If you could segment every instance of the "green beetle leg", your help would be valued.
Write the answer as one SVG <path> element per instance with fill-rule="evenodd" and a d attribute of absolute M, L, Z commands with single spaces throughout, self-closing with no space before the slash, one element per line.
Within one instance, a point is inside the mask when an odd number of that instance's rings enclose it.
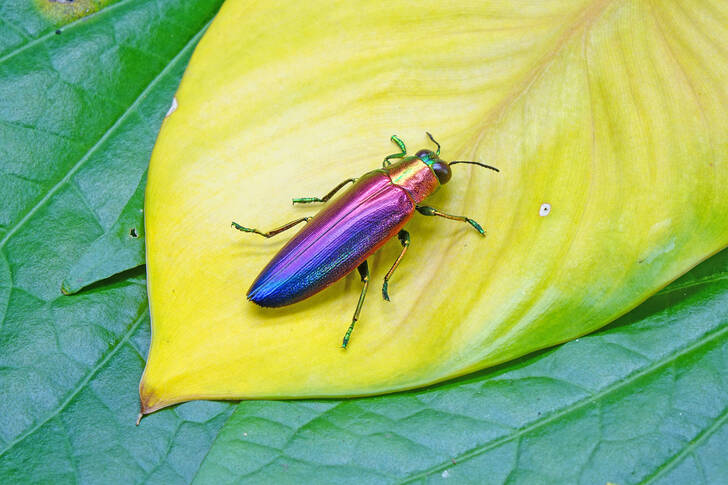
<path fill-rule="evenodd" d="M 262 232 L 257 229 L 244 227 L 232 221 L 232 227 L 243 232 L 249 232 L 258 234 L 264 237 L 269 238 L 287 230 L 293 227 L 302 222 L 307 222 L 313 218 L 311 217 L 303 217 L 266 232 Z"/>
<path fill-rule="evenodd" d="M 427 206 L 416 206 L 416 210 L 422 214 L 428 216 L 437 216 L 453 220 L 465 222 L 469 223 L 472 227 L 476 229 L 482 236 L 486 236 L 486 232 L 475 220 L 462 216 L 458 216 L 445 213 L 431 207 Z"/>
<path fill-rule="evenodd" d="M 392 163 L 390 160 L 396 158 L 403 158 L 406 154 L 406 148 L 404 142 L 396 135 L 392 135 L 391 140 L 396 144 L 397 144 L 401 151 L 400 153 L 392 154 L 384 158 L 383 165 L 385 168 Z"/>
<path fill-rule="evenodd" d="M 293 204 L 300 203 L 326 202 L 330 199 L 342 188 L 347 184 L 350 183 L 356 182 L 357 178 L 350 178 L 345 180 L 332 189 L 329 193 L 320 198 L 316 197 L 293 198 Z"/>
<path fill-rule="evenodd" d="M 369 279 L 369 271 L 367 262 L 366 260 L 357 267 L 363 286 L 356 309 L 353 316 L 352 322 L 346 332 L 342 344 L 342 348 L 346 349 L 355 325 L 358 320 L 364 300 L 367 291 Z"/>
<path fill-rule="evenodd" d="M 407 250 L 410 243 L 410 237 L 409 233 L 405 230 L 400 230 L 398 234 L 398 238 L 402 246 L 402 250 L 400 254 L 396 260 L 393 265 L 384 278 L 382 289 L 382 295 L 385 301 L 390 301 L 388 293 L 388 281 L 391 277 L 395 270 L 398 266 Z"/>

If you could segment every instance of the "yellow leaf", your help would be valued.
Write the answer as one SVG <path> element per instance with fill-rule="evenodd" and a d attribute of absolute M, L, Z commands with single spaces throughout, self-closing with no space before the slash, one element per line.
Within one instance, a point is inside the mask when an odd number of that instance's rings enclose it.
<path fill-rule="evenodd" d="M 390 392 L 444 380 L 591 332 L 632 308 L 660 288 L 728 243 L 728 3 L 715 1 L 646 1 L 640 0 L 401 2 L 291 2 L 286 6 L 228 0 L 196 50 L 176 96 L 177 109 L 166 118 L 151 161 L 146 199 L 147 264 L 153 340 L 140 391 L 144 413 L 185 400 L 349 396 Z M 268 240 L 231 229 L 231 221 L 266 230 L 319 209 L 290 205 L 293 197 L 320 196 L 341 181 L 379 167 L 383 156 L 398 151 L 388 138 L 397 133 L 412 151 L 430 146 L 423 131 L 431 131 L 443 146 L 443 159 L 478 160 L 501 168 L 501 174 L 466 165 L 454 166 L 452 180 L 427 202 L 444 211 L 472 216 L 489 230 L 484 240 L 466 224 L 416 215 L 408 226 L 413 243 L 390 283 L 391 304 L 381 300 L 379 285 L 401 248 L 394 240 L 370 259 L 371 288 L 348 350 L 339 347 L 362 287 L 355 273 L 304 302 L 278 309 L 262 309 L 245 300 L 245 292 L 257 274 L 289 237 L 289 232 Z"/>

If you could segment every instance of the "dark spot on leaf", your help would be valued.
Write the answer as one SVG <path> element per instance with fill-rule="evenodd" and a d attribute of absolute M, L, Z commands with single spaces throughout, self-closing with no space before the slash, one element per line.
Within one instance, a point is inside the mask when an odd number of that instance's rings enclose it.
<path fill-rule="evenodd" d="M 135 228 L 131 228 L 129 232 L 129 235 L 133 238 L 137 238 L 139 237 L 137 232 Z"/>
<path fill-rule="evenodd" d="M 61 29 L 55 31 L 56 36 L 57 35 L 59 35 L 63 32 L 60 30 Z"/>

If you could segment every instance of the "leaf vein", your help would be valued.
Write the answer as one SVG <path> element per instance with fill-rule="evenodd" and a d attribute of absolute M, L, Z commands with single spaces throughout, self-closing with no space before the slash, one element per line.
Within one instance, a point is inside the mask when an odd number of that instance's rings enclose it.
<path fill-rule="evenodd" d="M 688 455 L 694 453 L 698 446 L 704 442 L 725 424 L 728 422 L 728 406 L 723 411 L 713 423 L 698 434 L 698 436 L 689 441 L 687 445 L 679 452 L 673 456 L 651 475 L 641 483 L 646 484 L 653 483 L 675 467 L 679 463 Z M 696 456 L 696 467 L 699 461 Z"/>
<path fill-rule="evenodd" d="M 704 347 L 728 334 L 728 321 L 720 329 L 704 335 L 692 344 L 687 346 L 676 352 L 667 359 L 653 363 L 645 368 L 630 375 L 581 400 L 575 402 L 559 411 L 520 429 L 512 434 L 466 452 L 454 459 L 459 463 L 472 459 L 484 453 L 539 429 L 563 417 L 596 403 L 602 398 L 627 386 L 638 380 L 674 363 L 678 359 Z M 426 477 L 431 474 L 448 468 L 452 463 L 447 462 L 430 468 L 403 480 L 399 483 L 409 483 Z"/>
<path fill-rule="evenodd" d="M 194 46 L 202 35 L 211 21 L 208 21 L 199 31 L 161 71 L 146 87 L 129 107 L 114 123 L 107 131 L 84 155 L 67 173 L 57 184 L 53 186 L 39 202 L 32 208 L 13 226 L 8 231 L 0 242 L 0 248 L 4 247 L 8 240 L 43 206 L 57 193 L 85 163 L 111 136 L 123 123 L 128 117 L 135 113 L 137 108 L 157 84 L 167 73 L 171 71 L 174 65 L 184 56 L 186 52 Z"/>
<path fill-rule="evenodd" d="M 53 411 L 44 419 L 9 443 L 7 447 L 0 451 L 0 457 L 4 456 L 7 452 L 38 430 L 65 409 L 103 367 L 128 341 L 133 334 L 145 319 L 148 314 L 148 304 L 140 315 L 132 324 L 129 329 L 124 335 L 101 361 L 89 371 L 82 381 L 80 381 L 73 392 Z"/>

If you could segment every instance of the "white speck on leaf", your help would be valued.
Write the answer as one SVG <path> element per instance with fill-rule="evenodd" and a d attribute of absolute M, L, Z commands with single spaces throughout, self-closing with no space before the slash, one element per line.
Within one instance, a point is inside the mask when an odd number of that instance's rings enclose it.
<path fill-rule="evenodd" d="M 543 203 L 540 208 L 539 213 L 540 216 L 543 217 L 547 216 L 550 213 L 551 209 L 551 205 L 548 203 Z"/>
<path fill-rule="evenodd" d="M 175 112 L 178 107 L 178 102 L 176 98 L 177 97 L 174 97 L 171 105 L 166 115 L 165 114 L 165 118 L 169 117 L 171 114 Z"/>
<path fill-rule="evenodd" d="M 444 471 L 443 471 L 441 475 L 443 479 L 444 478 L 448 478 L 449 476 L 449 472 L 450 471 L 446 470 Z"/>

